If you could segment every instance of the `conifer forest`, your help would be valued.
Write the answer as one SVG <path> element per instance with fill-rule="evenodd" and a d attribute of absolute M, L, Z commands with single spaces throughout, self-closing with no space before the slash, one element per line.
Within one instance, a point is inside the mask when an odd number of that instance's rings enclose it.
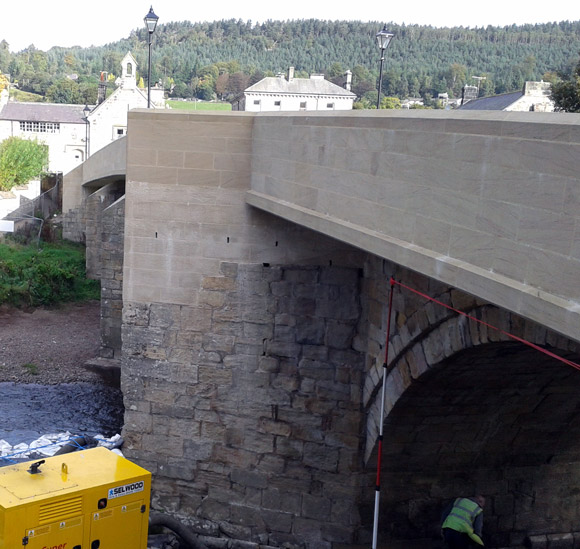
<path fill-rule="evenodd" d="M 266 76 L 274 76 L 295 67 L 295 77 L 307 77 L 313 73 L 324 74 L 328 80 L 341 83 L 346 70 L 352 71 L 352 90 L 360 100 L 375 98 L 379 73 L 380 53 L 374 37 L 384 23 L 310 20 L 268 21 L 259 24 L 240 20 L 225 20 L 201 23 L 179 22 L 158 25 L 153 37 L 152 56 L 152 83 L 162 84 L 170 98 L 190 98 L 228 100 L 240 95 L 245 88 Z M 482 96 L 521 90 L 525 81 L 556 81 L 568 74 L 577 63 L 580 52 L 580 21 L 517 26 L 474 28 L 436 28 L 429 26 L 386 24 L 394 37 L 385 55 L 382 88 L 384 95 L 401 98 L 420 97 L 427 101 L 447 92 L 450 97 L 460 97 L 463 85 L 479 85 Z M 114 87 L 114 80 L 119 76 L 121 59 L 130 50 L 138 64 L 137 77 L 142 86 L 147 77 L 148 35 L 144 27 L 117 42 L 98 47 L 54 47 L 47 51 L 37 50 L 33 44 L 21 51 L 13 52 L 0 33 L 0 72 L 10 79 L 13 88 L 32 94 L 32 99 L 61 103 L 96 103 L 98 83 L 102 76 Z"/>

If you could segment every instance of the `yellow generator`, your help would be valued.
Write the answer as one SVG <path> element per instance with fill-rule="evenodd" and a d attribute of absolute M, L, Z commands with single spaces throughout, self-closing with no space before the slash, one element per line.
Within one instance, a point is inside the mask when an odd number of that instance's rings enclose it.
<path fill-rule="evenodd" d="M 22 463 L 0 468 L 0 549 L 15 549 L 23 547 L 31 549 L 145 549 L 147 545 L 151 474 L 137 465 L 107 449 L 101 447 L 52 457 L 39 461 Z"/>

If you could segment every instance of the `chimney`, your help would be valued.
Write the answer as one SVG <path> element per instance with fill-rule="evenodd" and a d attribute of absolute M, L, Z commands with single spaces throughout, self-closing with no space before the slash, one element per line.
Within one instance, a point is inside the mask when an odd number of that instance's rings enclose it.
<path fill-rule="evenodd" d="M 108 72 L 104 71 L 101 71 L 100 76 L 97 93 L 97 105 L 101 104 L 106 98 L 107 82 L 108 76 Z"/>
<path fill-rule="evenodd" d="M 294 78 L 294 67 L 289 67 L 288 74 L 288 80 L 289 82 L 293 80 Z"/>
<path fill-rule="evenodd" d="M 477 86 L 473 86 L 465 85 L 462 90 L 462 98 L 461 105 L 465 104 L 471 100 L 477 99 L 479 94 L 479 90 Z"/>
<path fill-rule="evenodd" d="M 347 70 L 345 74 L 345 82 L 344 87 L 347 91 L 351 91 L 352 79 L 352 72 L 349 70 Z"/>

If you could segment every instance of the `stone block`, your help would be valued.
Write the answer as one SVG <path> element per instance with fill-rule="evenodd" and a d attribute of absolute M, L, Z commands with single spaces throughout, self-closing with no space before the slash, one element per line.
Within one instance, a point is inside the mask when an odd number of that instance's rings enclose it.
<path fill-rule="evenodd" d="M 525 542 L 526 546 L 532 549 L 548 549 L 548 540 L 546 535 L 531 535 L 526 538 Z"/>
<path fill-rule="evenodd" d="M 185 440 L 183 446 L 184 451 L 183 453 L 183 457 L 188 460 L 203 461 L 207 459 L 212 455 L 213 445 L 211 441 L 205 441 Z"/>
<path fill-rule="evenodd" d="M 284 422 L 272 420 L 260 417 L 258 431 L 260 432 L 280 436 L 287 437 L 291 435 L 292 431 L 292 426 L 289 424 Z"/>
<path fill-rule="evenodd" d="M 261 489 L 267 488 L 268 484 L 268 480 L 266 476 L 258 472 L 239 469 L 233 469 L 230 475 L 231 481 L 246 487 Z"/>
<path fill-rule="evenodd" d="M 301 516 L 309 519 L 313 519 L 322 522 L 328 522 L 330 519 L 331 503 L 327 498 L 321 497 L 315 497 L 305 493 L 302 498 L 302 503 Z"/>
<path fill-rule="evenodd" d="M 547 534 L 548 542 L 548 549 L 573 549 L 574 545 L 574 537 L 572 533 L 562 533 L 558 534 Z"/>
<path fill-rule="evenodd" d="M 296 515 L 300 513 L 302 496 L 298 493 L 269 487 L 262 492 L 262 506 L 267 509 L 274 510 L 279 510 Z"/>
<path fill-rule="evenodd" d="M 225 504 L 210 497 L 205 497 L 199 507 L 199 515 L 203 518 L 209 519 L 213 521 L 226 521 L 230 520 L 230 506 Z"/>
<path fill-rule="evenodd" d="M 278 373 L 280 369 L 280 364 L 279 360 L 273 357 L 269 357 L 261 356 L 258 360 L 258 367 L 260 371 L 272 373 Z"/>
<path fill-rule="evenodd" d="M 304 453 L 303 460 L 305 465 L 318 469 L 329 471 L 336 471 L 337 469 L 339 457 L 339 453 L 338 449 L 329 447 L 325 445 L 310 442 L 306 442 L 304 446 Z"/>

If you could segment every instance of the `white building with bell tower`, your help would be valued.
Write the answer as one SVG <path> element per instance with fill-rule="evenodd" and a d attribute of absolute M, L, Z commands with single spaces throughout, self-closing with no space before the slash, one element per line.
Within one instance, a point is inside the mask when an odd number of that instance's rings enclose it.
<path fill-rule="evenodd" d="M 128 52 L 121 62 L 121 76 L 115 80 L 116 89 L 109 97 L 105 98 L 106 86 L 106 73 L 101 74 L 101 90 L 99 94 L 99 102 L 88 115 L 89 127 L 89 156 L 113 141 L 127 134 L 127 114 L 129 110 L 136 108 L 147 108 L 147 90 L 137 87 L 136 73 L 137 63 L 131 52 Z M 154 86 L 151 90 L 151 108 L 165 108 L 163 89 Z"/>

